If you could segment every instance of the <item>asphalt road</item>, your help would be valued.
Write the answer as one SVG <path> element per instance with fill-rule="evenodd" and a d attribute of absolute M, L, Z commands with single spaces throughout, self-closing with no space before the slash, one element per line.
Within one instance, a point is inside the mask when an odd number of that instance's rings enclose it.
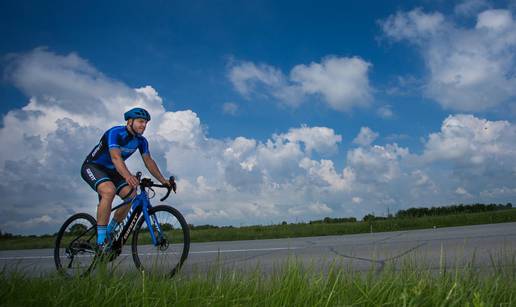
<path fill-rule="evenodd" d="M 191 244 L 190 254 L 183 268 L 183 273 L 194 274 L 205 272 L 216 266 L 225 269 L 247 272 L 257 270 L 266 273 L 272 272 L 286 262 L 294 260 L 316 269 L 325 269 L 332 263 L 345 266 L 357 271 L 379 270 L 388 265 L 394 265 L 398 267 L 405 262 L 415 263 L 423 267 L 435 270 L 450 269 L 471 265 L 476 268 L 489 268 L 494 265 L 502 267 L 510 265 L 516 258 L 516 223 L 494 224 L 380 233 L 283 239 L 195 243 Z M 17 270 L 32 275 L 43 275 L 55 272 L 52 249 L 0 251 L 0 267 L 7 271 Z M 126 271 L 136 270 L 130 254 L 130 246 L 125 246 L 122 255 L 117 259 L 119 267 Z"/>

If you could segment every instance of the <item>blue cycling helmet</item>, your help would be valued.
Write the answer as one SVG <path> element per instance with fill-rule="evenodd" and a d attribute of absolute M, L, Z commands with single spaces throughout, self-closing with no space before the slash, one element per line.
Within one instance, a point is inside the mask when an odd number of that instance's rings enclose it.
<path fill-rule="evenodd" d="M 126 121 L 130 119 L 142 118 L 148 121 L 152 120 L 150 115 L 145 109 L 136 107 L 124 113 L 124 117 Z"/>

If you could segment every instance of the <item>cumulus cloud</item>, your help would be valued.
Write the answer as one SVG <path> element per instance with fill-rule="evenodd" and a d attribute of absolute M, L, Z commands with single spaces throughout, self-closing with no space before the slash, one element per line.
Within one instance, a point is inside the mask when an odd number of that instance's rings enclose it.
<path fill-rule="evenodd" d="M 441 131 L 437 133 L 431 133 L 425 147 L 423 158 L 431 160 L 443 160 L 470 165 L 481 164 L 487 159 L 498 159 L 502 158 L 509 159 L 516 154 L 516 145 L 512 141 L 516 135 L 516 131 L 514 125 L 507 121 L 490 121 L 469 115 L 458 114 L 460 115 L 448 116 L 444 121 L 441 127 Z"/>
<path fill-rule="evenodd" d="M 407 148 L 403 148 L 394 143 L 383 146 L 375 145 L 356 148 L 349 151 L 347 157 L 348 166 L 352 168 L 360 179 L 367 182 L 389 182 L 395 180 L 401 175 L 400 164 L 400 160 L 401 160 L 409 155 L 409 151 Z"/>
<path fill-rule="evenodd" d="M 367 105 L 371 98 L 371 91 L 367 74 L 371 64 L 357 57 L 349 58 L 342 58 L 328 57 L 320 63 L 312 63 L 308 66 L 300 64 L 293 68 L 290 74 L 292 81 L 299 84 L 303 92 L 307 94 L 317 94 L 322 95 L 327 103 L 334 109 L 342 111 L 348 110 L 355 106 L 360 106 Z"/>
<path fill-rule="evenodd" d="M 516 66 L 514 55 L 514 50 L 516 46 L 516 26 L 512 14 L 509 10 L 486 10 L 477 14 L 475 27 L 461 27 L 439 12 L 424 12 L 421 8 L 406 12 L 398 12 L 380 23 L 386 36 L 394 41 L 408 41 L 419 49 L 424 60 L 428 72 L 424 93 L 429 97 L 435 100 L 446 109 L 473 112 L 488 110 L 505 105 L 513 101 L 516 95 L 516 79 L 513 72 Z M 471 2 L 465 2 L 463 7 L 458 6 L 457 11 L 464 12 L 480 6 Z"/>
<path fill-rule="evenodd" d="M 322 187 L 327 187 L 331 190 L 338 191 L 349 191 L 352 185 L 355 178 L 355 175 L 351 169 L 345 168 L 341 174 L 336 171 L 333 162 L 330 160 L 326 160 L 316 161 L 305 158 L 299 162 L 299 166 L 307 171 L 313 181 L 316 182 L 318 181 L 318 185 Z"/>
<path fill-rule="evenodd" d="M 363 146 L 367 146 L 371 144 L 379 135 L 379 134 L 375 132 L 368 127 L 362 127 L 360 130 L 359 134 L 357 136 L 353 141 L 353 143 Z"/>
<path fill-rule="evenodd" d="M 456 194 L 473 198 L 484 197 L 490 194 L 484 192 L 498 189 L 505 187 L 514 188 L 514 184 L 506 184 L 514 181 L 516 174 L 516 166 L 514 160 L 516 153 L 516 147 L 513 141 L 516 137 L 516 127 L 508 121 L 491 121 L 475 117 L 471 115 L 450 116 L 444 120 L 440 131 L 430 134 L 423 153 L 420 157 L 423 164 L 437 166 L 433 172 L 440 168 L 451 169 L 450 176 L 446 181 Z"/>
<path fill-rule="evenodd" d="M 337 145 L 343 138 L 339 135 L 335 134 L 334 130 L 326 127 L 308 127 L 305 125 L 299 128 L 290 129 L 288 133 L 279 135 L 278 136 L 279 139 L 285 139 L 291 142 L 302 142 L 305 146 L 307 152 L 314 150 L 322 154 L 329 154 L 337 152 Z"/>
<path fill-rule="evenodd" d="M 308 65 L 300 64 L 293 67 L 288 76 L 275 67 L 265 64 L 257 65 L 251 62 L 245 62 L 234 65 L 230 68 L 229 78 L 237 91 L 247 98 L 259 87 L 271 96 L 284 104 L 295 107 L 311 96 L 319 97 L 333 109 L 340 111 L 348 111 L 354 107 L 367 106 L 372 98 L 372 89 L 369 83 L 368 72 L 372 64 L 358 57 L 351 58 L 330 56 L 325 58 L 319 63 L 312 63 Z"/>
<path fill-rule="evenodd" d="M 0 192 L 4 196 L 0 210 L 0 230 L 18 233 L 51 233 L 56 231 L 65 218 L 75 212 L 83 211 L 95 214 L 97 197 L 79 176 L 81 162 L 107 128 L 122 123 L 122 111 L 136 105 L 151 109 L 153 118 L 145 134 L 149 140 L 151 153 L 165 173 L 177 175 L 179 191 L 172 200 L 175 206 L 184 213 L 190 223 L 199 224 L 239 225 L 313 219 L 325 216 L 354 216 L 359 218 L 372 211 L 379 213 L 411 206 L 446 204 L 467 199 L 478 201 L 510 201 L 516 196 L 515 132 L 515 125 L 506 121 L 492 121 L 469 115 L 454 115 L 445 119 L 439 131 L 429 134 L 423 146 L 424 152 L 418 155 L 395 143 L 375 145 L 376 132 L 363 128 L 357 139 L 358 146 L 344 152 L 339 152 L 339 145 L 345 138 L 329 127 L 311 127 L 305 125 L 272 135 L 264 141 L 242 136 L 231 139 L 211 138 L 204 129 L 201 118 L 192 110 L 167 111 L 156 90 L 150 86 L 134 88 L 105 76 L 85 60 L 74 54 L 60 55 L 44 49 L 36 49 L 31 52 L 12 56 L 8 73 L 9 79 L 28 96 L 28 101 L 24 107 L 10 111 L 4 116 L 0 136 L 4 146 L 0 149 Z M 140 158 L 127 160 L 130 170 L 145 170 Z M 76 80 L 65 87 L 59 81 L 72 77 Z"/>

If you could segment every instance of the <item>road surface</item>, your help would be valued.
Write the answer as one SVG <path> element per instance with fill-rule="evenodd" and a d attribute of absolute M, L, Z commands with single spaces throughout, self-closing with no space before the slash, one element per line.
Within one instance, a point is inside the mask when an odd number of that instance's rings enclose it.
<path fill-rule="evenodd" d="M 326 267 L 333 262 L 358 271 L 379 270 L 392 263 L 398 267 L 405 262 L 416 263 L 422 267 L 438 270 L 445 268 L 451 269 L 471 264 L 476 268 L 488 268 L 494 265 L 507 266 L 516 258 L 516 223 L 504 223 L 494 224 L 419 230 L 347 235 L 264 240 L 233 241 L 200 243 L 192 243 L 189 256 L 183 268 L 183 273 L 192 274 L 205 272 L 216 265 L 225 269 L 247 272 L 257 270 L 266 273 L 272 272 L 288 260 L 293 260 L 318 269 Z M 53 257 L 53 250 L 49 249 L 0 251 L 0 267 L 8 271 L 17 270 L 32 275 L 44 275 L 55 272 Z M 117 259 L 119 267 L 127 271 L 136 271 L 130 253 L 130 246 L 125 246 L 122 255 Z"/>

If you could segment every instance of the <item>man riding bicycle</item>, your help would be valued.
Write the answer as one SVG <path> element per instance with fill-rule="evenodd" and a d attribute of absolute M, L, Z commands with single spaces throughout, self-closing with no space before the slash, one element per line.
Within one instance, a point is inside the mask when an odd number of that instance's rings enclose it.
<path fill-rule="evenodd" d="M 81 169 L 81 177 L 99 194 L 99 203 L 97 209 L 97 244 L 100 251 L 104 251 L 109 245 L 111 232 L 123 219 L 130 208 L 130 203 L 126 204 L 115 212 L 113 219 L 109 222 L 112 203 L 116 194 L 125 200 L 136 195 L 136 189 L 139 183 L 138 179 L 129 171 L 124 161 L 138 149 L 146 167 L 149 171 L 160 183 L 169 187 L 176 191 L 176 184 L 164 178 L 150 154 L 147 140 L 142 136 L 147 124 L 151 118 L 149 113 L 144 108 L 134 108 L 124 113 L 126 125 L 113 127 L 105 132 L 98 143 L 86 158 Z"/>

